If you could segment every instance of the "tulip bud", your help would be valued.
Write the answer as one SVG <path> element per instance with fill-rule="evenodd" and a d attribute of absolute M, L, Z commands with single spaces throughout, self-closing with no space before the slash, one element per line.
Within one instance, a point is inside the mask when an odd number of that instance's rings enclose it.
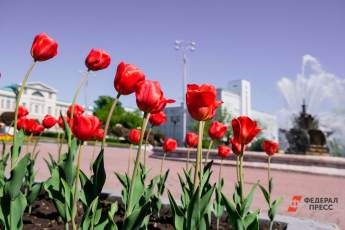
<path fill-rule="evenodd" d="M 46 115 L 43 120 L 42 122 L 43 126 L 47 129 L 49 129 L 54 126 L 55 126 L 56 122 L 57 122 L 55 118 L 54 117 L 50 115 Z"/>
<path fill-rule="evenodd" d="M 99 49 L 91 49 L 85 61 L 85 65 L 87 66 L 88 70 L 96 71 L 101 70 L 106 68 L 110 65 L 111 59 L 109 55 L 103 50 Z"/>
<path fill-rule="evenodd" d="M 185 142 L 188 148 L 189 147 L 196 147 L 198 144 L 198 136 L 197 134 L 192 132 L 188 132 L 187 134 L 186 132 Z"/>
<path fill-rule="evenodd" d="M 163 144 L 163 151 L 166 153 L 172 152 L 176 150 L 177 144 L 176 140 L 175 140 L 171 138 L 167 138 L 167 140 L 166 138 Z"/>
<path fill-rule="evenodd" d="M 165 123 L 166 121 L 166 114 L 162 111 L 160 112 L 155 114 L 151 114 L 149 119 L 149 123 L 150 122 L 152 126 L 159 126 Z"/>
<path fill-rule="evenodd" d="M 145 74 L 139 69 L 135 66 L 131 64 L 127 64 L 123 62 L 122 62 L 118 65 L 114 81 L 114 86 L 117 92 L 122 95 L 128 95 L 134 93 L 136 89 L 138 83 L 145 80 Z"/>
<path fill-rule="evenodd" d="M 210 138 L 214 140 L 218 140 L 222 138 L 227 131 L 227 126 L 217 121 L 213 121 L 210 126 L 208 131 Z"/>
<path fill-rule="evenodd" d="M 139 129 L 133 129 L 129 131 L 128 137 L 129 139 L 132 144 L 139 144 L 140 140 L 140 136 L 141 132 Z"/>
<path fill-rule="evenodd" d="M 50 59 L 56 56 L 57 55 L 57 51 L 58 45 L 55 41 L 46 34 L 45 33 L 41 33 L 36 36 L 33 42 L 31 49 L 31 54 L 34 60 L 37 61 L 45 61 Z"/>
<path fill-rule="evenodd" d="M 222 145 L 218 146 L 218 156 L 222 158 L 226 158 L 231 154 L 231 150 L 230 147 L 229 147 L 225 145 Z"/>
<path fill-rule="evenodd" d="M 265 151 L 268 156 L 272 156 L 278 151 L 279 145 L 279 144 L 273 141 L 267 140 L 265 140 L 262 145 L 263 150 Z"/>

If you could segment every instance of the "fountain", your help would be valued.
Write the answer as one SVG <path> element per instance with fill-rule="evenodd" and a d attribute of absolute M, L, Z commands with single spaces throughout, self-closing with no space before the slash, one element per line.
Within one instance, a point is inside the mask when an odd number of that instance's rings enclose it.
<path fill-rule="evenodd" d="M 290 153 L 305 154 L 314 154 L 321 155 L 329 153 L 334 156 L 341 156 L 345 157 L 345 126 L 343 125 L 345 121 L 345 105 L 344 101 L 345 95 L 345 78 L 336 75 L 326 70 L 316 58 L 310 55 L 304 55 L 302 61 L 302 67 L 295 79 L 284 77 L 277 83 L 279 89 L 286 103 L 286 107 L 281 109 L 278 113 L 279 123 L 281 130 L 281 138 L 280 143 L 285 150 Z"/>
<path fill-rule="evenodd" d="M 300 154 L 311 155 L 328 155 L 329 151 L 326 145 L 326 134 L 318 128 L 318 120 L 310 114 L 307 113 L 305 101 L 303 101 L 302 110 L 296 118 L 295 116 L 293 127 L 289 131 L 283 130 L 286 136 L 289 146 L 286 153 Z"/>

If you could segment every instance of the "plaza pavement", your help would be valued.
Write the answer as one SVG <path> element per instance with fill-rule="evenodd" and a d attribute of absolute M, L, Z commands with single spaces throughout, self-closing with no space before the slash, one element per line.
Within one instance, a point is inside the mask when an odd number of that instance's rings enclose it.
<path fill-rule="evenodd" d="M 271 173 L 274 179 L 273 197 L 283 196 L 284 201 L 279 210 L 279 214 L 297 217 L 304 219 L 312 219 L 321 222 L 337 224 L 341 229 L 345 229 L 345 176 L 316 175 L 298 172 L 274 170 Z M 127 171 L 127 165 L 129 153 L 129 148 L 113 148 L 107 147 L 105 150 L 105 166 L 107 177 L 104 192 L 118 194 L 121 192 L 121 186 L 114 174 L 114 171 L 123 172 Z M 317 197 L 338 198 L 338 204 L 335 204 L 333 210 L 327 210 L 319 211 L 309 210 L 307 205 L 303 202 L 301 202 L 295 213 L 289 213 L 287 210 L 294 195 L 300 195 L 304 197 Z M 48 152 L 57 158 L 57 145 L 52 143 L 42 143 L 38 146 L 40 151 L 36 166 L 37 172 L 37 181 L 45 180 L 50 176 L 49 171 L 43 159 L 48 159 Z M 170 169 L 170 174 L 167 181 L 167 188 L 177 197 L 180 192 L 180 187 L 177 173 L 181 173 L 186 162 L 169 160 L 164 162 L 164 169 Z M 266 169 L 249 167 L 245 169 L 245 190 L 248 191 L 253 184 L 260 180 L 266 185 L 267 177 Z M 222 175 L 225 181 L 225 185 L 224 190 L 227 195 L 231 196 L 236 175 L 235 166 L 228 164 L 222 168 Z M 89 172 L 89 165 L 92 158 L 93 146 L 85 146 L 83 152 L 81 167 L 85 172 Z M 267 211 L 266 204 L 261 192 L 257 191 L 254 198 L 252 209 L 261 208 L 263 213 Z M 147 163 L 151 169 L 150 176 L 159 175 L 161 159 L 149 157 Z M 219 165 L 214 165 L 214 172 L 212 178 L 213 182 L 217 180 Z M 95 150 L 95 155 L 98 154 L 99 146 Z M 137 151 L 133 150 L 133 158 Z"/>

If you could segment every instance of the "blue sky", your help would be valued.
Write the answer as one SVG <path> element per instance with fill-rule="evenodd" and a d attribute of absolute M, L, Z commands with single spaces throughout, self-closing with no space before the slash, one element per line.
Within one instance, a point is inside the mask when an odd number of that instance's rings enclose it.
<path fill-rule="evenodd" d="M 166 95 L 177 100 L 181 100 L 181 76 L 182 72 L 181 57 L 173 48 L 175 39 L 193 40 L 197 42 L 197 51 L 190 55 L 190 74 L 188 82 L 199 83 L 211 83 L 218 87 L 222 86 L 229 80 L 243 78 L 252 82 L 253 107 L 264 111 L 275 112 L 285 105 L 277 86 L 277 81 L 286 76 L 294 78 L 300 70 L 303 55 L 310 54 L 316 57 L 327 70 L 339 76 L 345 76 L 345 2 L 340 0 L 318 1 L 312 0 L 266 1 L 163 1 L 159 0 L 131 1 L 51 1 L 36 0 L 27 1 L 4 1 L 0 2 L 0 71 L 2 75 L 0 87 L 15 82 L 19 82 L 32 61 L 29 52 L 33 38 L 37 33 L 46 32 L 59 42 L 59 55 L 53 60 L 39 64 L 32 74 L 30 81 L 41 81 L 59 90 L 59 99 L 71 100 L 75 88 L 81 77 L 80 71 L 85 69 L 84 60 L 90 48 L 102 48 L 109 52 L 112 58 L 112 65 L 106 70 L 100 71 L 90 77 L 88 92 L 90 102 L 100 95 L 114 95 L 113 80 L 117 64 L 121 60 L 137 65 L 144 71 L 149 79 L 160 81 Z M 135 107 L 134 95 L 120 99 L 125 105 Z"/>

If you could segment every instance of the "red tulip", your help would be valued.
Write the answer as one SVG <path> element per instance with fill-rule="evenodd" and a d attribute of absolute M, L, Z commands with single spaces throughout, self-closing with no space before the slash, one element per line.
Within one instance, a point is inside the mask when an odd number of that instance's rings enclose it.
<path fill-rule="evenodd" d="M 227 158 L 231 153 L 231 148 L 225 145 L 222 145 L 218 146 L 218 156 L 222 158 Z"/>
<path fill-rule="evenodd" d="M 122 95 L 128 95 L 133 93 L 136 89 L 138 83 L 145 80 L 145 74 L 139 69 L 135 66 L 131 64 L 127 64 L 123 62 L 121 62 L 118 66 L 114 81 L 114 86 L 117 92 Z"/>
<path fill-rule="evenodd" d="M 232 150 L 238 157 L 241 153 L 241 144 L 238 142 L 233 138 L 230 140 Z M 246 144 L 243 149 L 243 151 L 245 151 L 247 147 Z"/>
<path fill-rule="evenodd" d="M 78 104 L 74 104 L 74 113 L 73 117 L 76 117 L 84 113 L 85 110 L 84 109 L 81 105 Z M 70 119 L 71 117 L 72 109 L 72 105 L 71 104 L 68 108 L 67 115 Z"/>
<path fill-rule="evenodd" d="M 19 119 L 19 118 L 27 116 L 29 113 L 29 111 L 23 106 L 19 106 L 18 109 L 18 117 L 17 115 L 18 119 Z"/>
<path fill-rule="evenodd" d="M 242 145 L 246 145 L 250 143 L 261 130 L 261 128 L 257 127 L 257 123 L 246 116 L 241 116 L 232 120 L 232 125 L 234 138 Z"/>
<path fill-rule="evenodd" d="M 227 126 L 218 121 L 213 121 L 215 122 L 212 122 L 208 130 L 209 135 L 211 139 L 215 140 L 218 139 L 218 140 L 222 138 L 227 131 Z"/>
<path fill-rule="evenodd" d="M 45 128 L 49 129 L 54 126 L 55 126 L 56 122 L 57 123 L 56 119 L 52 116 L 50 115 L 46 115 L 43 120 L 42 123 Z"/>
<path fill-rule="evenodd" d="M 31 54 L 34 60 L 37 61 L 45 61 L 50 59 L 56 56 L 57 55 L 57 51 L 58 45 L 55 41 L 46 34 L 45 33 L 41 33 L 36 36 L 33 42 L 31 49 Z"/>
<path fill-rule="evenodd" d="M 104 129 L 101 129 L 101 128 L 97 130 L 95 135 L 95 139 L 99 141 L 102 141 L 104 137 L 105 133 L 104 134 Z"/>
<path fill-rule="evenodd" d="M 167 140 L 166 138 L 163 144 L 163 151 L 166 153 L 172 152 L 176 150 L 177 144 L 176 140 L 175 140 L 171 138 L 167 138 Z"/>
<path fill-rule="evenodd" d="M 139 144 L 140 140 L 140 136 L 141 132 L 139 129 L 134 129 L 130 130 L 128 137 L 131 143 L 134 144 Z"/>
<path fill-rule="evenodd" d="M 86 141 L 92 139 L 95 135 L 97 130 L 100 128 L 101 124 L 100 120 L 95 116 L 89 115 L 80 115 L 73 119 L 73 125 L 72 129 L 74 136 L 78 139 L 82 141 Z"/>
<path fill-rule="evenodd" d="M 37 121 L 33 119 L 29 118 L 28 118 L 24 120 L 23 128 L 25 132 L 29 134 L 29 133 L 33 133 L 34 130 L 36 125 L 37 125 Z"/>
<path fill-rule="evenodd" d="M 149 122 L 150 122 L 152 126 L 159 126 L 165 123 L 166 121 L 166 115 L 162 110 L 161 112 L 153 114 L 150 115 Z"/>
<path fill-rule="evenodd" d="M 279 145 L 279 144 L 273 141 L 267 140 L 265 142 L 264 140 L 262 147 L 264 151 L 265 151 L 268 156 L 272 156 L 278 151 Z"/>
<path fill-rule="evenodd" d="M 110 65 L 111 59 L 109 55 L 103 50 L 99 49 L 91 49 L 85 61 L 85 65 L 87 66 L 88 70 L 96 71 L 101 70 L 106 68 Z"/>
<path fill-rule="evenodd" d="M 192 132 L 188 132 L 187 134 L 186 132 L 185 142 L 188 148 L 189 147 L 196 147 L 198 144 L 198 135 L 196 133 Z"/>
<path fill-rule="evenodd" d="M 157 113 L 163 110 L 164 110 L 165 107 L 167 103 L 171 103 L 176 102 L 173 100 L 164 98 L 164 96 L 159 83 L 156 81 L 152 81 L 146 80 L 138 83 L 136 90 L 136 101 L 138 108 L 144 112 L 151 113 Z"/>
<path fill-rule="evenodd" d="M 190 114 L 193 119 L 200 121 L 204 121 L 212 119 L 215 115 L 216 110 L 219 105 L 223 102 L 219 101 L 216 101 L 216 90 L 214 86 L 206 84 L 200 86 L 195 84 L 188 84 L 187 86 L 186 101 L 187 107 Z"/>

